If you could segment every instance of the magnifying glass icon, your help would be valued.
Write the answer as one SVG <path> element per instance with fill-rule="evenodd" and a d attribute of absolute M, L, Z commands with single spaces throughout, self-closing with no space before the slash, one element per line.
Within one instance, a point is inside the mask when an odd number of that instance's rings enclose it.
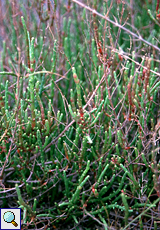
<path fill-rule="evenodd" d="M 15 216 L 13 212 L 9 211 L 8 211 L 4 213 L 3 217 L 5 222 L 10 223 L 12 223 L 16 228 L 18 225 L 15 221 Z"/>

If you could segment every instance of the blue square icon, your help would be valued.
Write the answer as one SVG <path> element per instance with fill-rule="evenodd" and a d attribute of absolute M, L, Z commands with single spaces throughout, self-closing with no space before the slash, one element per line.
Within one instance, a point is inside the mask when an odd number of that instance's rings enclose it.
<path fill-rule="evenodd" d="M 21 230 L 21 209 L 19 208 L 15 209 L 17 208 L 0 208 L 0 230 Z"/>

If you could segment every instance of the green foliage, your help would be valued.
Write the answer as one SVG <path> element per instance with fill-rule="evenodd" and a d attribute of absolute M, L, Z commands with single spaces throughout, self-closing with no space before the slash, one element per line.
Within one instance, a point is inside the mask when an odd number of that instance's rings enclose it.
<path fill-rule="evenodd" d="M 160 166 L 158 156 L 160 149 L 159 143 L 160 135 L 160 88 L 159 49 L 158 45 L 159 37 L 159 20 L 158 5 L 156 1 L 141 1 L 141 5 L 133 1 L 86 1 L 68 0 L 50 1 L 46 4 L 42 1 L 12 1 L 8 0 L 3 2 L 3 33 L 0 37 L 1 42 L 0 61 L 0 206 L 4 208 L 11 207 L 20 207 L 22 211 L 22 229 L 30 228 L 63 229 L 98 229 L 111 229 L 113 226 L 118 229 L 128 229 L 132 228 L 145 229 L 149 228 L 158 229 L 159 216 L 158 216 L 160 196 Z"/>

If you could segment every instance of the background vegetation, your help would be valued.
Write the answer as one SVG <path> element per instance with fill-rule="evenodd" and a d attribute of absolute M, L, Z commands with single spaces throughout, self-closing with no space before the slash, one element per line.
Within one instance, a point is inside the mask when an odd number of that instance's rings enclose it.
<path fill-rule="evenodd" d="M 160 23 L 159 0 L 145 0 L 141 1 L 125 0 L 98 0 L 50 0 L 14 1 L 0 1 L 0 45 L 1 49 L 0 68 L 0 208 L 15 208 L 20 207 L 22 211 L 22 229 L 152 229 L 159 229 L 160 223 L 160 166 L 159 162 L 160 116 L 160 70 L 159 65 L 160 43 Z"/>

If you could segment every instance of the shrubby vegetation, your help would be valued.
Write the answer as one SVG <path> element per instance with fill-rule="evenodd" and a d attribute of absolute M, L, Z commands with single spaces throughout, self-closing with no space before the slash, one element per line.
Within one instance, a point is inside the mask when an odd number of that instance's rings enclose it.
<path fill-rule="evenodd" d="M 0 196 L 0 207 L 5 208 L 15 208 L 20 207 L 22 211 L 22 229 L 149 229 L 157 229 L 160 222 L 159 212 L 160 204 L 159 142 L 160 136 L 160 80 L 159 57 L 160 22 L 159 1 L 130 1 L 80 0 L 13 1 L 0 1 L 1 15 L 0 35 L 1 47 L 0 72 Z"/>

